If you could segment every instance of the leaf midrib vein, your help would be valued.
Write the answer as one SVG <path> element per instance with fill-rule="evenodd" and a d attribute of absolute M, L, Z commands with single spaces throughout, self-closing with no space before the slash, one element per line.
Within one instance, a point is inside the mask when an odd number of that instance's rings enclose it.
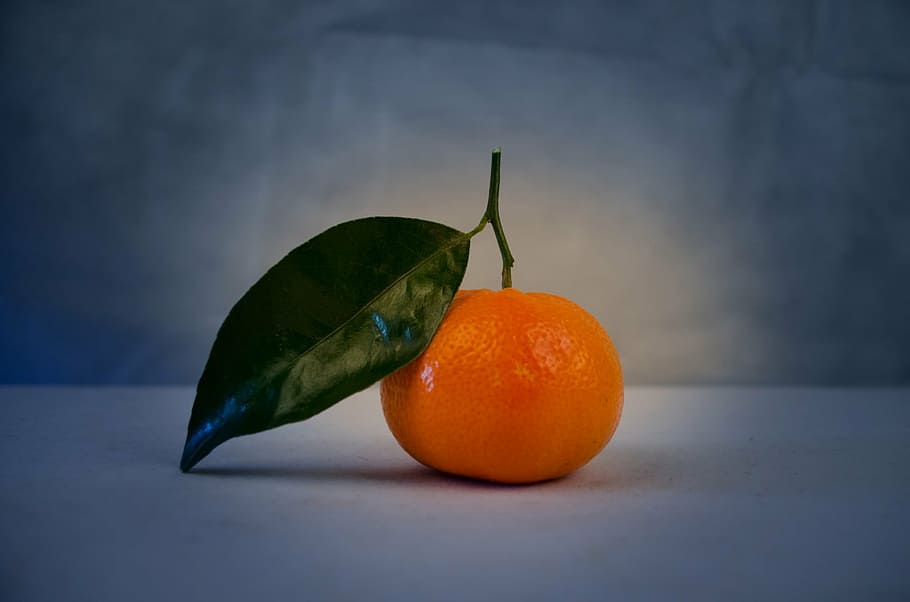
<path fill-rule="evenodd" d="M 458 236 L 444 246 L 440 247 L 417 263 L 384 288 L 353 314 L 333 330 L 294 357 L 293 360 L 288 361 L 286 367 L 281 370 L 286 371 L 292 366 L 298 363 L 300 359 L 330 339 L 337 333 L 341 331 L 385 294 L 428 262 L 440 254 L 448 251 L 472 237 L 468 234 L 460 231 Z"/>

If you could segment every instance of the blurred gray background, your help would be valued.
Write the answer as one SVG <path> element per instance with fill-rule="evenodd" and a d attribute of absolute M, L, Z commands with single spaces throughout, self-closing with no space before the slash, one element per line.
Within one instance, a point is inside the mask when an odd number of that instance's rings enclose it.
<path fill-rule="evenodd" d="M 3 2 L 0 38 L 0 153 L 0 383 L 195 383 L 218 327 L 230 307 L 266 269 L 296 245 L 339 221 L 375 214 L 421 216 L 465 229 L 475 226 L 485 204 L 490 148 L 503 146 L 502 217 L 516 257 L 515 287 L 559 293 L 584 305 L 611 332 L 630 383 L 910 384 L 910 2 L 876 0 L 563 2 L 368 0 L 282 2 Z M 473 246 L 466 287 L 497 286 L 500 259 L 489 231 Z"/>

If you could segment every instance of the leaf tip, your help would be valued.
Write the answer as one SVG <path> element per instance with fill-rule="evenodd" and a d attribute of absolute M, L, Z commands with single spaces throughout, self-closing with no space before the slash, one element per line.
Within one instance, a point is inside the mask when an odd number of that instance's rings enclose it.
<path fill-rule="evenodd" d="M 180 462 L 180 470 L 185 473 L 191 470 L 194 466 L 211 452 L 215 447 L 226 439 L 223 433 L 216 433 L 210 423 L 205 423 L 202 427 L 189 431 L 184 447 Z M 216 435 L 223 435 L 217 438 Z"/>
<path fill-rule="evenodd" d="M 202 458 L 196 457 L 198 455 L 192 447 L 189 439 L 185 445 L 179 464 L 181 472 L 186 473 L 190 471 L 198 462 Z"/>
<path fill-rule="evenodd" d="M 187 452 L 188 450 L 185 448 L 179 464 L 181 472 L 185 473 L 189 472 L 196 463 Z"/>

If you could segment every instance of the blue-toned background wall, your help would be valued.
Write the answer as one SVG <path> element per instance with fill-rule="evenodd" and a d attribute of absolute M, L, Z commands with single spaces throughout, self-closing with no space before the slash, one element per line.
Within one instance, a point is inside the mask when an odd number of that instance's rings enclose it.
<path fill-rule="evenodd" d="M 262 272 L 295 245 L 339 221 L 372 214 L 414 215 L 469 229 L 476 223 L 485 200 L 489 149 L 503 147 L 503 213 L 516 261 L 515 286 L 564 294 L 590 309 L 613 335 L 632 383 L 717 383 L 896 384 L 910 381 L 910 3 L 870 0 L 568 2 L 368 0 L 301 2 L 7 2 L 2 5 L 0 120 L 0 383 L 192 383 L 198 377 L 217 328 L 230 306 Z M 500 269 L 491 235 L 474 246 L 466 285 L 495 287 Z"/>

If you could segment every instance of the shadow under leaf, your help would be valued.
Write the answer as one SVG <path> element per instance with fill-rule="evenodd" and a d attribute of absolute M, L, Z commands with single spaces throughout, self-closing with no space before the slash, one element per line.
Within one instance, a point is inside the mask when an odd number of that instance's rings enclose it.
<path fill-rule="evenodd" d="M 341 463 L 327 458 L 323 462 L 311 459 L 305 463 L 228 463 L 224 464 L 214 463 L 194 467 L 187 475 L 223 479 L 264 479 L 309 482 L 363 482 L 410 486 L 476 488 L 486 490 L 518 490 L 526 487 L 539 489 L 552 487 L 577 489 L 621 491 L 673 489 L 692 480 L 692 471 L 697 472 L 702 463 L 686 457 L 682 450 L 635 445 L 610 445 L 589 465 L 563 478 L 527 484 L 507 484 L 484 481 L 441 472 L 411 461 L 383 463 L 366 461 Z"/>

